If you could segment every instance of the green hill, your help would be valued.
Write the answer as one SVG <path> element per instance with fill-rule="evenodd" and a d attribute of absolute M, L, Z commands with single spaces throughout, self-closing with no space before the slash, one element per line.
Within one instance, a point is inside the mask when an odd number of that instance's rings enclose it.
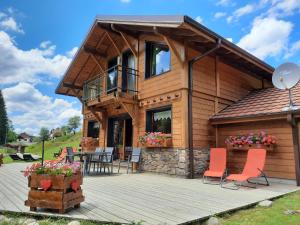
<path fill-rule="evenodd" d="M 78 147 L 83 133 L 79 132 L 74 135 L 68 135 L 61 137 L 59 137 L 54 140 L 46 141 L 45 144 L 45 160 L 49 160 L 54 159 L 53 153 L 54 155 L 54 153 L 59 151 L 60 149 L 61 148 L 69 146 L 76 147 Z M 37 143 L 32 145 L 25 148 L 25 152 L 27 153 L 31 153 L 37 155 L 42 155 L 42 143 Z M 9 163 L 13 162 L 8 155 L 4 159 L 4 163 Z M 1 149 L 0 148 L 0 153 L 9 153 L 12 151 L 8 152 L 6 151 L 8 150 Z"/>

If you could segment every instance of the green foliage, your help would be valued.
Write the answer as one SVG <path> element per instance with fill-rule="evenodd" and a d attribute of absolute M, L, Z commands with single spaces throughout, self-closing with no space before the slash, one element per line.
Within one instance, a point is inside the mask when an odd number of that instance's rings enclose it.
<path fill-rule="evenodd" d="M 15 142 L 17 139 L 17 134 L 15 133 L 13 125 L 11 120 L 8 120 L 8 129 L 7 138 L 7 142 Z"/>
<path fill-rule="evenodd" d="M 71 131 L 70 127 L 66 125 L 65 125 L 61 127 L 62 135 L 66 135 L 70 133 Z"/>
<path fill-rule="evenodd" d="M 49 130 L 47 128 L 43 127 L 40 129 L 40 131 L 39 135 L 40 141 L 45 140 L 45 141 L 49 140 Z"/>
<path fill-rule="evenodd" d="M 5 102 L 2 93 L 1 89 L 0 91 L 0 145 L 5 144 L 6 142 L 8 127 L 8 119 L 6 109 Z"/>
<path fill-rule="evenodd" d="M 70 129 L 70 130 L 74 132 L 74 135 L 76 130 L 79 126 L 80 124 L 80 117 L 78 116 L 73 116 L 75 117 L 71 117 L 68 122 L 68 126 Z"/>
<path fill-rule="evenodd" d="M 285 215 L 283 211 L 290 210 L 300 210 L 300 191 L 297 192 L 292 193 L 274 201 L 272 206 L 269 208 L 264 208 L 257 206 L 253 208 L 245 210 L 241 210 L 231 215 L 224 216 L 221 221 L 223 225 L 248 225 L 252 224 L 259 225 L 277 225 L 281 224 L 288 225 L 293 225 L 300 224 L 300 214 L 290 215 Z"/>

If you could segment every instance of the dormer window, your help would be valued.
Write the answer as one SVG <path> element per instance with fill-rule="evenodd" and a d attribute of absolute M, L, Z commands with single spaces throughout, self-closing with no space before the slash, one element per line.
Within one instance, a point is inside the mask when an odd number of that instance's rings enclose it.
<path fill-rule="evenodd" d="M 168 46 L 164 44 L 153 42 L 146 42 L 146 49 L 145 70 L 145 78 L 148 78 L 159 75 L 168 71 L 171 69 L 171 56 L 170 51 Z"/>

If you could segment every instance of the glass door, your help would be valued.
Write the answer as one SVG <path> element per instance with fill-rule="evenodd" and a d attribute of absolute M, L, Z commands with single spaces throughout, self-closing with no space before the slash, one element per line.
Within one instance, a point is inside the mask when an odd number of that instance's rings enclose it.
<path fill-rule="evenodd" d="M 123 66 L 122 73 L 122 91 L 125 92 L 131 93 L 135 91 L 136 87 L 135 86 L 136 81 L 135 62 L 135 58 L 133 54 L 129 49 L 128 51 L 124 52 L 122 58 L 122 68 Z"/>
<path fill-rule="evenodd" d="M 116 57 L 108 61 L 108 65 L 107 82 L 107 94 L 109 94 L 116 91 L 117 90 L 118 82 L 118 70 L 117 65 L 118 61 L 118 57 Z"/>

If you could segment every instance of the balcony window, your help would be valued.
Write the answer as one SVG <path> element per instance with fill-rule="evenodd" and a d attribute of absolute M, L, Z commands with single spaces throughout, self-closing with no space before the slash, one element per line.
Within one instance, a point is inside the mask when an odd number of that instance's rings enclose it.
<path fill-rule="evenodd" d="M 171 66 L 170 67 L 171 61 L 171 56 L 170 51 L 168 46 L 163 44 L 151 42 L 146 42 L 146 52 L 145 73 L 145 77 L 148 78 L 164 73 L 170 70 Z"/>
<path fill-rule="evenodd" d="M 172 107 L 163 107 L 165 108 L 156 109 L 147 111 L 146 116 L 146 131 L 149 132 L 160 132 L 168 134 L 172 133 L 171 132 L 171 128 L 172 118 L 171 113 L 172 115 L 171 108 Z"/>

